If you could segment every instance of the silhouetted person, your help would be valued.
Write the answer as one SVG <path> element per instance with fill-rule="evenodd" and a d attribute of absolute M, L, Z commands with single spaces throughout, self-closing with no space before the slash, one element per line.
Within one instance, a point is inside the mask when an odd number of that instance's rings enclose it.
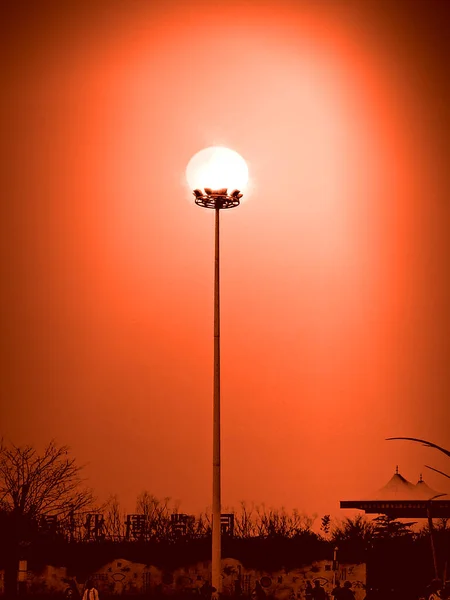
<path fill-rule="evenodd" d="M 343 589 L 340 584 L 340 581 L 338 580 L 334 588 L 331 593 L 334 599 L 335 600 L 341 600 L 342 596 L 342 593 Z"/>
<path fill-rule="evenodd" d="M 434 579 L 428 588 L 427 593 L 427 600 L 440 600 L 442 597 L 441 592 L 442 584 L 441 586 L 441 581 L 438 579 Z"/>
<path fill-rule="evenodd" d="M 93 580 L 89 580 L 86 584 L 86 588 L 83 595 L 83 599 L 81 600 L 99 600 L 99 596 L 98 591 L 95 587 Z"/>
<path fill-rule="evenodd" d="M 341 591 L 341 595 L 339 596 L 339 600 L 355 600 L 355 595 L 351 588 L 352 585 L 350 581 L 345 581 L 344 585 Z"/>
<path fill-rule="evenodd" d="M 314 586 L 314 587 L 312 591 L 312 599 L 315 600 L 327 600 L 327 595 L 325 589 L 321 586 L 319 581 L 315 579 Z"/>
<path fill-rule="evenodd" d="M 157 584 L 154 590 L 154 594 L 156 599 L 159 600 L 164 597 L 164 590 L 162 582 L 161 582 Z"/>
<path fill-rule="evenodd" d="M 312 600 L 313 597 L 312 592 L 313 594 L 313 589 L 310 582 L 308 581 L 307 580 L 305 591 L 305 600 Z"/>
<path fill-rule="evenodd" d="M 209 581 L 205 581 L 203 585 L 201 586 L 200 591 L 201 596 L 206 600 L 211 600 L 212 594 L 217 590 L 210 583 Z"/>
<path fill-rule="evenodd" d="M 67 589 L 65 591 L 65 598 L 68 600 L 80 600 L 80 594 L 77 586 L 74 580 L 73 579 L 69 581 Z"/>
<path fill-rule="evenodd" d="M 254 592 L 254 597 L 258 600 L 266 600 L 266 594 L 264 590 L 261 585 L 260 581 L 256 580 Z"/>

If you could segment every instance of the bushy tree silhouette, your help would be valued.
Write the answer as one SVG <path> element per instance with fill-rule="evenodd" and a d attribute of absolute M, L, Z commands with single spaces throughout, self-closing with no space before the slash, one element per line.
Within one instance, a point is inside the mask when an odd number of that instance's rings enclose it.
<path fill-rule="evenodd" d="M 411 528 L 417 522 L 410 522 L 406 523 L 398 520 L 387 515 L 380 515 L 372 521 L 373 527 L 373 537 L 376 539 L 386 539 L 397 538 L 406 536 L 412 538 L 414 537 L 414 533 Z"/>
<path fill-rule="evenodd" d="M 359 514 L 352 518 L 348 517 L 334 526 L 331 532 L 331 543 L 339 547 L 341 560 L 351 562 L 360 562 L 364 560 L 367 548 L 374 538 L 374 524 L 364 516 Z"/>

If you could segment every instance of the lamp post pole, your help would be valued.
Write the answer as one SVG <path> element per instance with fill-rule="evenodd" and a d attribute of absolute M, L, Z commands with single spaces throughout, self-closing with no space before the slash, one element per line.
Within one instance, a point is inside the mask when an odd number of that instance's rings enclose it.
<path fill-rule="evenodd" d="M 217 591 L 218 595 L 221 591 L 221 458 L 220 389 L 220 208 L 216 205 L 215 210 L 215 248 L 214 271 L 214 380 L 213 403 L 213 491 L 212 514 L 212 585 Z"/>
<path fill-rule="evenodd" d="M 238 189 L 229 194 L 227 188 L 216 190 L 204 187 L 204 191 L 198 189 L 194 190 L 195 201 L 197 205 L 215 210 L 214 291 L 214 377 L 213 400 L 213 488 L 212 511 L 212 564 L 211 583 L 217 596 L 222 590 L 221 567 L 221 429 L 220 418 L 221 414 L 220 405 L 220 210 L 239 206 L 242 195 Z"/>

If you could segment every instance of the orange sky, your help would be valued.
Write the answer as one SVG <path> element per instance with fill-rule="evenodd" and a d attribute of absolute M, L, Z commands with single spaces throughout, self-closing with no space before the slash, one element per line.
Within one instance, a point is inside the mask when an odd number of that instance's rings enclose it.
<path fill-rule="evenodd" d="M 239 151 L 248 161 L 253 187 L 240 208 L 222 214 L 222 366 L 223 506 L 237 506 L 241 499 L 320 514 L 338 514 L 339 500 L 365 495 L 385 484 L 399 463 L 401 474 L 415 482 L 425 463 L 448 469 L 444 458 L 421 446 L 383 441 L 390 435 L 411 435 L 450 445 L 449 416 L 449 174 L 450 93 L 447 70 L 450 25 L 443 2 L 278 1 L 208 2 L 207 1 L 127 2 L 22 3 L 3 16 L 6 68 L 2 87 L 3 145 L 2 266 L 3 270 L 2 323 L 1 431 L 9 440 L 41 446 L 52 438 L 71 446 L 101 500 L 115 492 L 129 512 L 142 489 L 181 501 L 181 511 L 198 512 L 211 503 L 213 255 L 213 212 L 194 206 L 183 175 L 190 157 L 205 145 L 222 144 Z M 425 471 L 425 480 L 436 489 L 449 489 L 443 477 Z"/>

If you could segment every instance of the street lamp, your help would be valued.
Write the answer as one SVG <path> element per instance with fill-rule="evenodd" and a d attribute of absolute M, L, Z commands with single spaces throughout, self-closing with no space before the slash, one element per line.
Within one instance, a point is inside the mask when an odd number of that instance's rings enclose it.
<path fill-rule="evenodd" d="M 215 146 L 203 149 L 192 157 L 186 169 L 186 178 L 195 198 L 195 203 L 199 206 L 215 210 L 215 250 L 214 273 L 214 375 L 213 408 L 213 486 L 212 519 L 212 585 L 218 594 L 222 591 L 221 578 L 221 449 L 220 436 L 221 432 L 220 421 L 220 247 L 219 238 L 220 210 L 232 208 L 239 206 L 248 178 L 248 170 L 245 160 L 236 152 L 227 148 Z"/>

